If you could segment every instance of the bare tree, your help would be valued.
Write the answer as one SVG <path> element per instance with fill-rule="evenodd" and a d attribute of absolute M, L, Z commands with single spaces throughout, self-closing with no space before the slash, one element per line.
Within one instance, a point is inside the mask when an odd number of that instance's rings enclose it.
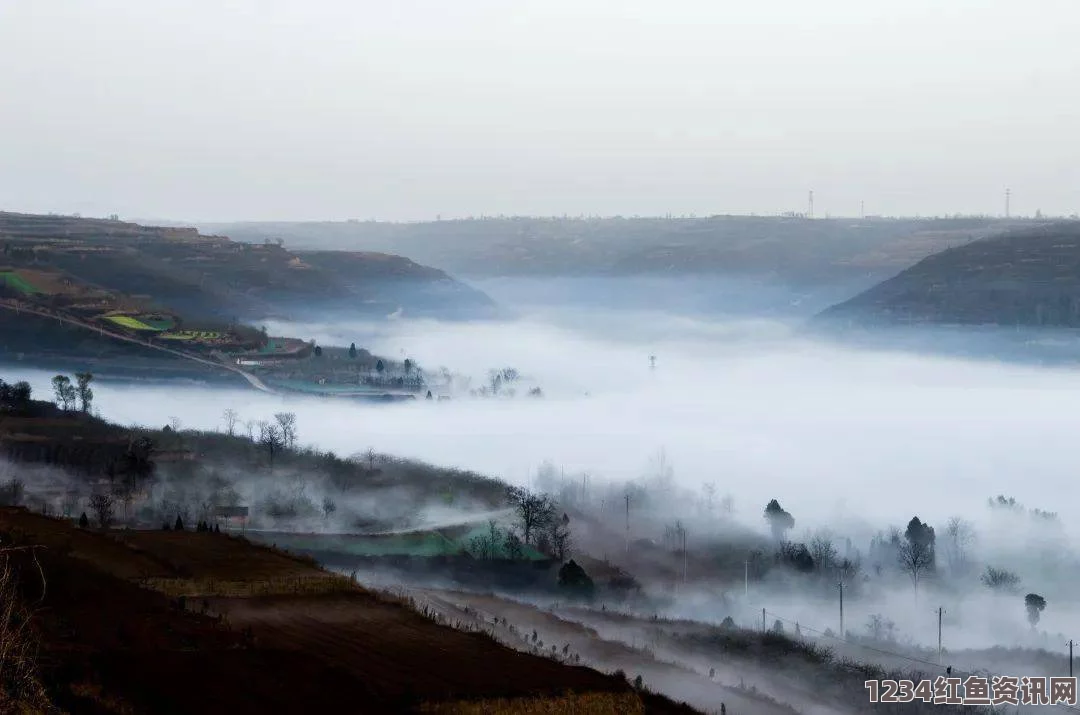
<path fill-rule="evenodd" d="M 516 513 L 520 523 L 523 541 L 527 545 L 532 544 L 532 538 L 536 533 L 544 528 L 552 521 L 554 514 L 554 505 L 551 500 L 546 494 L 535 493 L 521 487 L 510 487 L 508 491 L 508 497 Z"/>
<path fill-rule="evenodd" d="M 669 460 L 665 449 L 660 447 L 653 461 L 655 486 L 659 491 L 664 492 L 668 491 L 673 487 L 674 479 L 674 471 Z"/>
<path fill-rule="evenodd" d="M 20 506 L 25 496 L 25 484 L 21 478 L 14 477 L 0 486 L 0 505 L 11 506 Z"/>
<path fill-rule="evenodd" d="M 523 558 L 524 554 L 524 546 L 520 538 L 512 528 L 505 531 L 503 547 L 507 557 L 513 560 L 519 560 Z"/>
<path fill-rule="evenodd" d="M 322 499 L 322 508 L 324 519 L 328 521 L 337 508 L 336 504 L 333 499 L 327 496 Z"/>
<path fill-rule="evenodd" d="M 1016 574 L 1005 569 L 1000 569 L 987 565 L 984 572 L 980 577 L 980 580 L 984 585 L 993 590 L 1011 593 L 1017 593 L 1020 582 L 1020 579 Z"/>
<path fill-rule="evenodd" d="M 903 570 L 911 576 L 915 592 L 917 593 L 920 576 L 933 565 L 933 548 L 920 540 L 902 540 L 898 545 L 897 552 L 900 565 Z"/>
<path fill-rule="evenodd" d="M 482 559 L 493 560 L 497 557 L 499 547 L 502 541 L 501 533 L 495 520 L 488 520 L 488 533 L 471 538 L 470 544 L 470 550 L 476 558 Z"/>
<path fill-rule="evenodd" d="M 68 492 L 65 495 L 61 503 L 61 512 L 64 518 L 72 518 L 74 511 L 78 508 L 80 500 L 79 494 L 76 492 Z"/>
<path fill-rule="evenodd" d="M 127 523 L 130 519 L 130 509 L 134 499 L 136 489 L 133 475 L 124 478 L 115 492 L 123 504 L 124 508 L 124 522 Z"/>
<path fill-rule="evenodd" d="M 708 482 L 703 485 L 703 489 L 706 499 L 706 503 L 705 505 L 706 511 L 710 518 L 713 516 L 714 510 L 714 503 L 716 490 L 716 486 L 714 482 Z"/>
<path fill-rule="evenodd" d="M 880 642 L 895 642 L 895 623 L 879 614 L 874 614 L 869 617 L 866 629 L 870 637 L 874 640 Z"/>
<path fill-rule="evenodd" d="M 66 411 L 73 409 L 76 404 L 77 394 L 76 388 L 71 383 L 70 378 L 63 374 L 59 374 L 51 378 L 57 405 Z"/>
<path fill-rule="evenodd" d="M 178 417 L 174 416 L 169 416 L 169 425 L 171 429 L 174 433 L 179 433 L 182 427 L 182 422 Z"/>
<path fill-rule="evenodd" d="M 91 496 L 89 503 L 90 508 L 94 512 L 98 525 L 103 529 L 107 529 L 112 524 L 114 515 L 114 500 L 111 494 L 103 493 L 98 493 Z"/>
<path fill-rule="evenodd" d="M 375 469 L 375 465 L 379 456 L 374 449 L 370 447 L 362 454 L 362 458 L 367 462 L 367 467 L 368 471 L 373 473 Z"/>
<path fill-rule="evenodd" d="M 86 372 L 75 373 L 77 384 L 76 391 L 79 402 L 79 410 L 87 414 L 91 411 L 91 407 L 94 395 L 93 390 L 89 387 L 94 378 L 93 374 Z"/>
<path fill-rule="evenodd" d="M 828 529 L 823 529 L 816 532 L 809 541 L 809 550 L 816 567 L 820 572 L 824 572 L 830 567 L 835 564 L 838 556 L 838 552 L 833 541 L 833 535 Z"/>
<path fill-rule="evenodd" d="M 295 445 L 296 433 L 296 414 L 292 412 L 279 412 L 274 415 L 283 438 L 286 447 L 291 448 Z"/>
<path fill-rule="evenodd" d="M 569 524 L 569 518 L 565 513 L 559 518 L 552 518 L 548 525 L 546 539 L 550 549 L 550 554 L 561 562 L 566 560 L 570 554 L 571 546 L 571 534 Z"/>
<path fill-rule="evenodd" d="M 230 408 L 224 409 L 223 416 L 227 433 L 230 437 L 234 435 L 236 426 L 240 420 L 239 415 L 236 410 Z"/>
<path fill-rule="evenodd" d="M 285 439 L 278 425 L 263 421 L 259 421 L 259 444 L 267 451 L 271 470 L 273 469 L 275 457 L 281 452 L 285 445 Z"/>
<path fill-rule="evenodd" d="M 255 435 L 256 428 L 259 426 L 259 421 L 253 420 L 246 420 L 244 424 L 248 437 L 248 439 L 254 442 L 256 438 Z"/>
<path fill-rule="evenodd" d="M 954 516 L 949 519 L 945 528 L 945 549 L 950 568 L 954 571 L 961 571 L 967 566 L 968 558 L 968 550 L 975 539 L 974 527 L 970 522 L 958 516 Z"/>

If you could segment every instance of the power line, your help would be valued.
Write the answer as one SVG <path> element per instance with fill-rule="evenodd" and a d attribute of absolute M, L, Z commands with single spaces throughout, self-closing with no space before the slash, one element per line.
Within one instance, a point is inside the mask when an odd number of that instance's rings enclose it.
<path fill-rule="evenodd" d="M 799 625 L 801 631 L 807 631 L 832 640 L 869 651 L 911 662 L 938 668 L 941 664 L 908 655 L 874 647 L 842 638 L 807 626 L 803 626 L 798 622 L 783 617 L 773 612 L 768 612 L 763 607 L 762 612 L 763 631 L 767 613 L 782 622 L 790 624 Z M 990 679 L 1000 676 L 984 670 L 973 669 L 966 671 L 955 670 L 955 675 L 972 675 L 979 673 Z M 1050 705 L 1074 712 L 1080 712 L 1080 707 L 1062 703 L 1054 703 Z M 1072 675 L 1072 641 L 1070 641 L 1070 678 Z"/>

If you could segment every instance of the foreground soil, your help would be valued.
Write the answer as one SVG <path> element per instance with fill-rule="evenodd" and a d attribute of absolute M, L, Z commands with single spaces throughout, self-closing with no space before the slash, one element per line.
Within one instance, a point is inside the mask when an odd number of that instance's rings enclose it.
<path fill-rule="evenodd" d="M 634 691 L 624 679 L 504 647 L 483 632 L 466 632 L 432 620 L 401 601 L 365 590 L 302 559 L 223 534 L 180 532 L 88 531 L 69 522 L 4 507 L 0 512 L 0 555 L 18 575 L 18 597 L 31 611 L 39 677 L 56 709 L 72 713 L 342 713 L 397 712 L 473 701 L 556 702 L 568 692 L 602 694 L 640 700 L 644 712 L 693 712 L 659 697 Z"/>

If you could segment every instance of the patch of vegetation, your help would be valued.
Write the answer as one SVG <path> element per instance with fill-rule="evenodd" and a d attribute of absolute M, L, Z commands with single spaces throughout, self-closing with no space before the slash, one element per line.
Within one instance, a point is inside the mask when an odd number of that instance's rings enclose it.
<path fill-rule="evenodd" d="M 201 340 L 208 341 L 221 339 L 224 335 L 218 331 L 198 330 L 183 330 L 181 331 L 173 331 L 162 333 L 159 337 L 170 340 L 180 340 L 184 341 Z"/>
<path fill-rule="evenodd" d="M 148 331 L 152 332 L 160 330 L 160 329 L 147 324 L 140 320 L 131 316 L 125 315 L 114 315 L 105 317 L 105 319 L 122 327 L 138 331 Z"/>
<path fill-rule="evenodd" d="M 43 294 L 44 293 L 15 272 L 11 271 L 0 272 L 0 282 L 4 283 L 10 288 L 27 295 Z"/>

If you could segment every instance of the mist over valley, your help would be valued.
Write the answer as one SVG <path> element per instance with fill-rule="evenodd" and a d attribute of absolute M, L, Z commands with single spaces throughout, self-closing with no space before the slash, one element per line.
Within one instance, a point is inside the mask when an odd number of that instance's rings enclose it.
<path fill-rule="evenodd" d="M 441 715 L 823 715 L 1078 712 L 1074 650 L 1080 635 L 1080 504 L 1073 489 L 1080 455 L 1080 216 L 1076 22 L 1076 0 L 883 3 L 779 0 L 760 3 L 640 2 L 190 2 L 181 4 L 0 2 L 0 141 L 0 713 L 39 715 L 423 713 Z"/>

